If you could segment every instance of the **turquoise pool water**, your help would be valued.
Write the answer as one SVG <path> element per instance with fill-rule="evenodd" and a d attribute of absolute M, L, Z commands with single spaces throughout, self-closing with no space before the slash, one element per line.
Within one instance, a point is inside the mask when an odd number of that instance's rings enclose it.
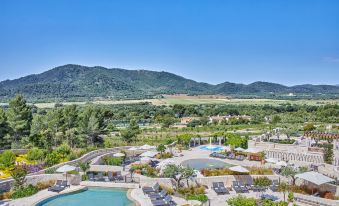
<path fill-rule="evenodd" d="M 211 148 L 208 144 L 207 146 L 201 146 L 200 148 L 201 150 L 205 150 L 215 152 L 220 152 L 225 150 L 226 149 L 222 146 L 220 146 L 212 145 Z"/>
<path fill-rule="evenodd" d="M 211 159 L 189 159 L 191 160 L 186 160 L 181 163 L 183 166 L 190 167 L 196 170 L 208 169 L 223 168 L 228 168 L 233 166 L 235 165 L 229 164 L 227 163 L 219 160 Z"/>
<path fill-rule="evenodd" d="M 127 190 L 120 189 L 96 188 L 89 188 L 83 191 L 62 195 L 50 198 L 44 201 L 37 204 L 36 206 L 95 206 L 113 206 L 111 205 L 118 206 L 131 206 L 135 204 L 127 198 Z"/>

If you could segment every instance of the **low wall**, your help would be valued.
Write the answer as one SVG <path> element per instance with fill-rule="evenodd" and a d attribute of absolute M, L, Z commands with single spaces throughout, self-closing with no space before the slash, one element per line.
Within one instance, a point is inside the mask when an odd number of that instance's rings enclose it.
<path fill-rule="evenodd" d="M 42 174 L 44 175 L 40 175 L 28 176 L 26 178 L 26 183 L 29 184 L 35 185 L 39 182 L 42 182 L 60 179 L 65 178 L 61 175 L 63 174 Z M 14 180 L 11 179 L 4 181 L 0 183 L 0 190 L 7 191 L 11 188 L 13 181 Z"/>
<path fill-rule="evenodd" d="M 67 177 L 63 174 L 41 174 L 39 175 L 27 176 L 26 179 L 26 184 L 38 185 L 37 184 L 37 183 L 42 182 L 54 181 L 59 180 L 63 180 Z M 74 185 L 79 185 L 81 180 L 81 179 L 80 175 L 68 175 L 67 178 L 69 184 Z M 0 190 L 5 191 L 11 190 L 10 189 L 13 183 L 13 180 L 11 179 L 0 183 Z"/>
<path fill-rule="evenodd" d="M 227 187 L 231 187 L 233 183 L 233 181 L 241 181 L 245 182 L 250 179 L 253 179 L 259 177 L 267 177 L 272 180 L 279 180 L 279 176 L 275 175 L 227 175 L 223 176 L 218 176 L 202 177 L 196 178 L 198 183 L 206 186 L 211 187 L 213 182 L 224 182 L 225 186 Z"/>
<path fill-rule="evenodd" d="M 86 181 L 82 181 L 80 185 L 82 186 L 93 187 L 102 187 L 119 188 L 135 189 L 139 188 L 139 184 L 133 183 L 123 183 L 105 182 L 100 182 Z"/>
<path fill-rule="evenodd" d="M 308 204 L 312 203 L 320 206 L 324 205 L 333 206 L 337 206 L 339 205 L 339 201 L 337 200 L 331 200 L 323 198 L 316 197 L 308 195 L 298 194 L 300 193 L 294 193 L 294 196 L 297 201 L 298 202 L 305 203 L 303 204 Z"/>
<path fill-rule="evenodd" d="M 85 162 L 89 161 L 98 156 L 102 155 L 106 153 L 111 153 L 116 152 L 130 148 L 131 147 L 118 147 L 114 148 L 101 149 L 93 151 L 92 151 L 88 153 L 77 159 L 70 161 L 58 164 L 51 167 L 47 168 L 43 170 L 37 171 L 39 172 L 29 174 L 28 176 L 36 175 L 41 174 L 45 174 L 46 170 L 52 169 L 56 169 L 64 165 L 70 165 L 77 166 L 79 162 Z M 11 178 L 5 178 L 7 179 L 2 179 L 1 178 L 0 183 L 9 180 L 13 179 Z"/>

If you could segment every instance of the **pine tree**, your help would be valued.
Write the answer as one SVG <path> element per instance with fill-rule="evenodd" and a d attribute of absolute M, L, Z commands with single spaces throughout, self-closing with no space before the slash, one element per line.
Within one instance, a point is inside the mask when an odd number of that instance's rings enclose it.
<path fill-rule="evenodd" d="M 6 138 L 6 137 L 10 130 L 9 125 L 7 119 L 7 117 L 3 109 L 1 107 L 0 110 L 0 147 L 1 149 L 5 149 L 8 148 L 9 143 L 8 142 Z"/>
<path fill-rule="evenodd" d="M 30 132 L 30 128 L 32 120 L 32 115 L 31 108 L 27 105 L 25 100 L 24 99 L 21 95 L 17 95 L 14 99 L 10 101 L 7 115 L 9 124 L 11 129 L 11 133 L 13 140 L 13 141 L 16 145 L 20 139 L 21 140 L 24 136 L 29 136 Z"/>

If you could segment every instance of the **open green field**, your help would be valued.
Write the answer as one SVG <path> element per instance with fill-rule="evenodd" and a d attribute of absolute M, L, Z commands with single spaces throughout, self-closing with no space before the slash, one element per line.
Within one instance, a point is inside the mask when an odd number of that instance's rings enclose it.
<path fill-rule="evenodd" d="M 328 104 L 339 104 L 339 99 L 333 100 L 285 100 L 263 99 L 240 99 L 222 98 L 218 97 L 218 98 L 213 97 L 209 98 L 205 96 L 166 96 L 161 99 L 153 99 L 131 100 L 109 100 L 91 101 L 92 104 L 110 105 L 119 104 L 133 104 L 138 103 L 147 102 L 151 103 L 155 105 L 167 105 L 182 104 L 186 105 L 201 104 L 227 104 L 248 105 L 274 105 L 287 104 L 285 103 L 304 105 L 304 104 L 318 106 Z M 40 108 L 54 108 L 55 103 L 52 102 L 48 103 L 35 103 L 35 105 Z M 87 103 L 85 102 L 62 102 L 63 105 L 72 105 L 70 104 L 84 105 Z M 7 103 L 0 103 L 0 105 L 7 105 Z"/>

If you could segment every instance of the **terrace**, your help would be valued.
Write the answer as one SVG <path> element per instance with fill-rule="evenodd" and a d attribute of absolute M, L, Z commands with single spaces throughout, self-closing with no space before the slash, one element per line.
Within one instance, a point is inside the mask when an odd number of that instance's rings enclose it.
<path fill-rule="evenodd" d="M 281 174 L 286 166 L 296 168 L 300 165 L 268 157 L 270 148 L 260 149 L 259 145 L 273 143 L 255 143 L 257 147 L 252 147 L 253 142 L 249 142 L 250 149 L 235 148 L 219 145 L 225 140 L 221 138 L 214 138 L 217 145 L 213 145 L 211 138 L 207 138 L 199 143 L 205 142 L 210 144 L 204 145 L 197 144 L 185 150 L 174 143 L 167 146 L 163 152 L 158 152 L 154 146 L 146 145 L 139 147 L 123 147 L 94 151 L 87 154 L 76 160 L 64 163 L 53 167 L 56 171 L 66 165 L 74 165 L 77 172 L 69 172 L 44 174 L 46 170 L 27 176 L 27 184 L 35 185 L 39 182 L 62 180 L 66 178 L 71 187 L 63 189 L 60 194 L 65 194 L 78 189 L 97 187 L 110 188 L 128 188 L 127 197 L 141 205 L 153 205 L 157 202 L 166 201 L 173 205 L 197 205 L 201 204 L 224 205 L 226 201 L 240 194 L 247 197 L 252 197 L 256 199 L 270 198 L 276 201 L 284 201 L 284 193 L 278 191 L 281 182 L 289 182 L 290 178 Z M 333 200 L 327 200 L 315 196 L 328 194 L 337 195 L 338 187 L 328 182 L 322 183 L 320 189 L 316 189 L 310 182 L 298 178 L 294 189 L 296 201 L 301 205 L 311 201 L 317 201 L 324 205 L 334 205 L 338 203 Z M 10 201 L 9 205 L 22 205 L 24 201 L 28 205 L 35 205 L 37 201 L 49 199 L 59 194 L 44 189 L 32 196 Z M 143 188 L 154 186 L 157 182 L 161 186 L 149 194 L 144 192 Z M 0 183 L 1 188 L 11 187 L 11 179 Z M 188 167 L 193 168 L 193 173 L 185 177 L 183 172 Z M 79 167 L 79 162 L 89 162 L 89 167 L 84 169 Z M 167 167 L 171 167 L 177 171 L 168 175 Z M 297 147 L 295 144 L 282 147 Z M 266 151 L 266 161 L 262 155 Z M 220 148 L 214 152 L 214 148 Z M 314 191 L 309 192 L 313 187 Z M 306 195 L 308 191 L 311 195 Z"/>

